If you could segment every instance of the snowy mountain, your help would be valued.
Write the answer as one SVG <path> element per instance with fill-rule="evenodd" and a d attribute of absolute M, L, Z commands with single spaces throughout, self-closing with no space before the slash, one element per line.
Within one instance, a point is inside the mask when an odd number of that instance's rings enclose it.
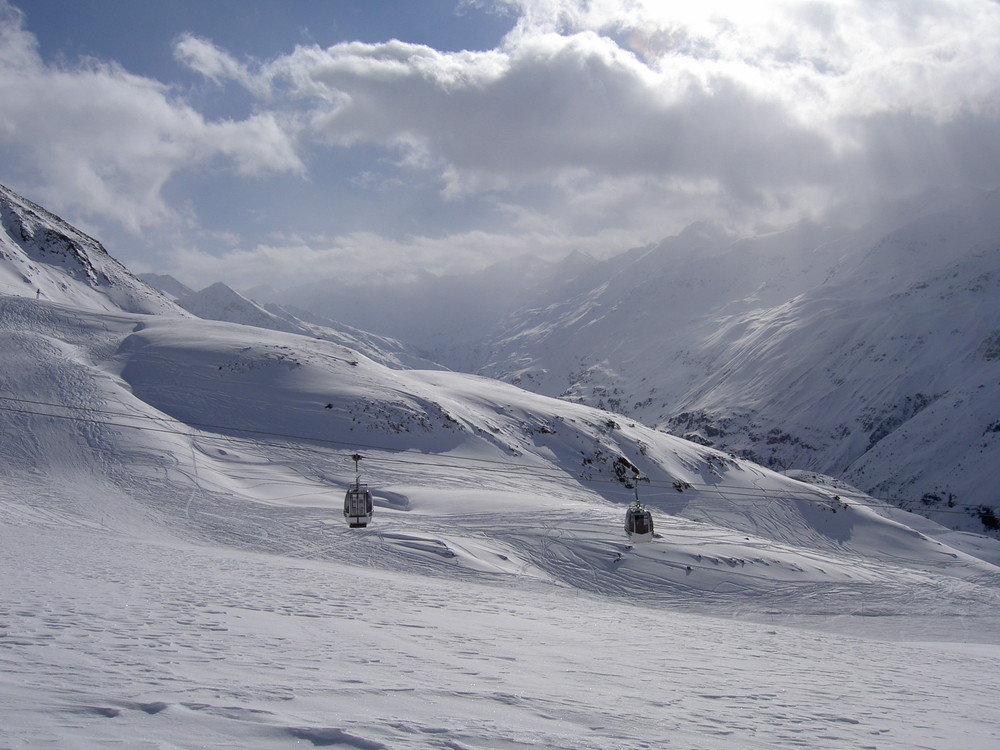
<path fill-rule="evenodd" d="M 992 487 L 992 468 L 1000 463 L 1000 356 L 1000 192 L 974 195 L 897 219 L 894 230 L 882 225 L 849 231 L 806 225 L 781 233 L 742 241 L 707 225 L 696 226 L 677 237 L 594 266 L 553 293 L 546 304 L 514 314 L 503 323 L 478 371 L 541 393 L 608 409 L 778 469 L 806 469 L 840 477 L 874 494 L 927 510 L 970 505 L 966 522 L 950 512 L 935 517 L 969 530 L 995 530 L 996 495 Z"/>
<path fill-rule="evenodd" d="M 135 277 L 109 255 L 99 242 L 76 229 L 46 210 L 0 185 L 0 287 L 4 294 L 13 294 L 63 302 L 91 310 L 139 312 L 143 313 L 185 315 L 169 299 Z"/>
<path fill-rule="evenodd" d="M 271 304 L 262 305 L 238 293 L 220 281 L 203 290 L 177 299 L 178 304 L 191 313 L 203 319 L 231 322 L 271 330 L 297 334 L 340 344 L 362 353 L 366 356 L 387 366 L 400 369 L 411 368 L 442 369 L 439 365 L 421 357 L 399 342 L 389 338 L 368 333 L 295 308 Z"/>
<path fill-rule="evenodd" d="M 195 290 L 182 283 L 174 277 L 168 274 L 148 273 L 137 274 L 138 278 L 152 287 L 174 300 L 193 294 Z"/>
<path fill-rule="evenodd" d="M 75 288 L 71 265 L 59 301 L 24 293 L 0 295 L 0 642 L 0 746 L 130 747 L 581 748 L 686 746 L 704 748 L 988 747 L 1000 730 L 993 708 L 1000 678 L 981 667 L 1000 649 L 1000 541 L 956 532 L 817 474 L 785 475 L 600 409 L 536 394 L 493 379 L 445 371 L 393 369 L 337 342 L 198 317 L 105 309 Z M 340 516 L 344 490 L 355 478 L 354 454 L 377 503 L 371 526 L 350 530 Z M 631 543 L 622 527 L 624 509 L 637 495 L 654 514 L 657 534 L 646 544 Z M 107 300 L 121 298 L 135 283 L 126 275 L 100 285 Z M 10 247 L 10 268 L 29 268 L 25 249 Z"/>

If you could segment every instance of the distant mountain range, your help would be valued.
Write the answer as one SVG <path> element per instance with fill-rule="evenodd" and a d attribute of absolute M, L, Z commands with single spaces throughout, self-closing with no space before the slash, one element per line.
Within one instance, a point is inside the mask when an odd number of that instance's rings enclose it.
<path fill-rule="evenodd" d="M 750 241 L 739 241 L 702 229 L 590 269 L 552 302 L 508 318 L 479 371 L 541 392 L 611 409 L 695 441 L 723 449 L 776 469 L 806 468 L 837 476 L 874 494 L 929 507 L 948 507 L 951 502 L 995 504 L 994 467 L 1000 465 L 1000 193 L 992 192 L 927 211 L 884 233 L 867 228 L 847 233 L 808 227 Z"/>
<path fill-rule="evenodd" d="M 710 224 L 695 225 L 676 237 L 600 262 L 578 254 L 558 264 L 521 260 L 466 277 L 428 278 L 401 285 L 359 289 L 327 283 L 256 302 L 220 283 L 196 293 L 168 276 L 145 276 L 158 292 L 115 262 L 100 244 L 43 209 L 3 188 L 0 199 L 5 234 L 0 237 L 0 292 L 57 301 L 87 310 L 202 317 L 327 341 L 394 370 L 447 368 L 489 376 L 540 394 L 607 410 L 712 449 L 776 469 L 829 475 L 960 529 L 995 532 L 997 499 L 991 480 L 1000 452 L 1000 193 L 981 193 L 933 203 L 870 226 L 847 230 L 807 224 L 761 237 L 740 239 Z"/>
<path fill-rule="evenodd" d="M 934 197 L 862 227 L 846 228 L 805 223 L 780 232 L 749 238 L 736 237 L 710 224 L 695 225 L 676 237 L 600 262 L 578 256 L 558 265 L 513 263 L 479 274 L 378 289 L 366 299 L 329 286 L 321 299 L 300 288 L 288 294 L 333 317 L 355 314 L 354 323 L 389 332 L 443 365 L 500 379 L 540 393 L 615 411 L 664 430 L 780 470 L 805 469 L 832 475 L 907 507 L 948 510 L 953 504 L 982 504 L 988 526 L 998 497 L 991 479 L 1000 459 L 1000 191 Z"/>
<path fill-rule="evenodd" d="M 289 305 L 261 304 L 218 282 L 198 292 L 194 292 L 170 275 L 143 274 L 139 277 L 167 295 L 172 296 L 180 307 L 202 319 L 230 322 L 276 331 L 286 332 L 337 343 L 349 347 L 386 366 L 398 369 L 442 369 L 440 365 L 424 358 L 394 339 L 366 332 Z"/>

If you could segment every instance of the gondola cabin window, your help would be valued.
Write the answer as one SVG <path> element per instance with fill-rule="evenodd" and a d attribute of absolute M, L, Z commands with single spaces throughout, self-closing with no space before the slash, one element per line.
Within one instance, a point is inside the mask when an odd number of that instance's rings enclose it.
<path fill-rule="evenodd" d="M 626 512 L 624 528 L 630 539 L 635 542 L 641 542 L 650 541 L 653 537 L 653 521 L 651 512 L 637 501 L 631 504 Z"/>
<path fill-rule="evenodd" d="M 373 502 L 372 495 L 365 484 L 356 483 L 347 490 L 344 503 L 344 516 L 351 528 L 362 528 L 367 526 L 373 516 Z"/>

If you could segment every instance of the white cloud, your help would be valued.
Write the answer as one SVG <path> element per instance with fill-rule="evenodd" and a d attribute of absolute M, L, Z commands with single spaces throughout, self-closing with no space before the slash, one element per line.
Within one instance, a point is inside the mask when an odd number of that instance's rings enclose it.
<path fill-rule="evenodd" d="M 39 197 L 58 210 L 71 210 L 81 215 L 109 218 L 134 231 L 181 218 L 177 210 L 168 204 L 161 189 L 178 172 L 221 157 L 242 175 L 274 171 L 301 171 L 303 167 L 289 133 L 272 113 L 261 113 L 240 121 L 209 121 L 158 81 L 130 74 L 116 64 L 89 60 L 74 66 L 46 65 L 39 57 L 35 38 L 23 28 L 21 14 L 7 5 L 0 16 L 0 102 L 0 145 L 21 170 L 39 183 Z"/>
<path fill-rule="evenodd" d="M 531 18 L 544 28 L 559 29 L 563 34 L 589 30 L 611 35 L 662 72 L 680 70 L 706 85 L 719 76 L 740 83 L 755 94 L 776 96 L 794 111 L 818 117 L 820 107 L 836 116 L 907 108 L 953 114 L 955 106 L 982 105 L 993 98 L 996 83 L 984 83 L 983 72 L 997 69 L 996 47 L 1000 30 L 1000 10 L 994 0 L 773 0 L 766 2 L 735 2 L 731 0 L 704 0 L 695 4 L 665 3 L 658 0 L 508 0 L 523 10 L 519 36 L 532 36 Z"/>
<path fill-rule="evenodd" d="M 902 113 L 940 125 L 961 115 L 996 124 L 1000 87 L 1000 7 L 986 0 L 913 0 L 875 3 L 820 0 L 755 3 L 709 2 L 696 7 L 641 0 L 520 0 L 521 22 L 500 48 L 486 52 L 447 53 L 399 41 L 302 47 L 256 70 L 250 89 L 263 90 L 296 107 L 309 126 L 302 134 L 316 143 L 346 148 L 368 142 L 394 151 L 401 166 L 433 170 L 440 177 L 442 198 L 458 201 L 471 195 L 545 186 L 563 199 L 551 209 L 568 221 L 583 202 L 572 190 L 582 184 L 590 200 L 604 187 L 610 205 L 625 183 L 644 183 L 651 191 L 634 197 L 670 210 L 671 204 L 715 186 L 714 210 L 775 219 L 816 212 L 818 202 L 836 202 L 857 192 L 847 181 L 864 175 L 899 193 L 933 183 L 940 164 L 922 159 L 916 142 L 910 152 L 917 160 L 905 184 L 893 184 L 893 171 L 874 174 L 879 162 L 872 127 Z M 228 59 L 219 51 L 207 59 Z"/>
<path fill-rule="evenodd" d="M 247 87 L 252 87 L 252 78 L 247 68 L 230 55 L 210 42 L 186 32 L 174 44 L 174 55 L 177 60 L 199 74 L 218 84 L 230 80 L 238 82 Z"/>
<path fill-rule="evenodd" d="M 0 17 L 0 147 L 26 154 L 59 205 L 111 216 L 135 229 L 195 216 L 166 201 L 164 184 L 193 167 L 244 177 L 286 172 L 311 180 L 316 193 L 368 194 L 367 226 L 311 226 L 312 238 L 265 243 L 243 237 L 244 251 L 188 251 L 187 260 L 206 272 L 305 275 L 314 266 L 450 270 L 533 250 L 554 255 L 576 248 L 597 252 L 652 241 L 700 218 L 717 218 L 744 226 L 874 208 L 882 201 L 945 183 L 997 187 L 1000 171 L 1000 4 L 987 0 L 786 0 L 684 4 L 649 0 L 495 0 L 521 16 L 516 28 L 494 50 L 446 52 L 400 40 L 299 46 L 264 62 L 236 57 L 204 37 L 184 33 L 174 44 L 175 59 L 206 78 L 220 98 L 239 84 L 251 95 L 253 114 L 241 120 L 211 121 L 161 82 L 132 75 L 113 64 L 45 66 L 17 13 L 8 7 Z M 294 216 L 281 216 L 257 230 L 296 225 Z M 460 220 L 463 208 L 485 218 L 479 226 Z M 341 174 L 327 166 L 336 160 L 350 166 Z"/>

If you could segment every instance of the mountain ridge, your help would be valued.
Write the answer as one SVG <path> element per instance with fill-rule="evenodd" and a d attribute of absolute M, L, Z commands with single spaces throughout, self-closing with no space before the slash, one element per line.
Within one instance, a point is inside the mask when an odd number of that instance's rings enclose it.
<path fill-rule="evenodd" d="M 803 471 L 789 476 L 587 405 L 547 397 L 486 377 L 443 370 L 395 369 L 335 341 L 168 311 L 152 314 L 115 307 L 118 290 L 92 287 L 53 266 L 44 298 L 19 279 L 15 294 L 0 293 L 0 590 L 0 743 L 98 748 L 115 744 L 260 748 L 341 745 L 425 750 L 429 744 L 454 747 L 798 747 L 816 737 L 836 748 L 932 746 L 944 737 L 984 747 L 996 736 L 994 675 L 981 666 L 999 649 L 1000 539 L 959 532 L 874 499 L 842 481 Z M 358 481 L 370 488 L 376 513 L 366 528 L 350 528 L 342 515 L 345 488 Z M 653 538 L 638 542 L 623 527 L 624 509 L 638 499 L 655 518 Z M 33 263 L 19 245 L 7 243 L 0 267 L 7 280 Z M 244 303 L 220 287 L 217 298 Z"/>
<path fill-rule="evenodd" d="M 150 314 L 188 315 L 168 298 L 139 279 L 109 255 L 101 243 L 70 225 L 54 214 L 0 184 L 0 220 L 3 230 L 0 234 L 0 281 L 7 292 L 53 299 L 67 299 L 91 309 L 120 310 Z"/>
<path fill-rule="evenodd" d="M 1000 461 L 1000 450 L 989 427 L 1000 419 L 995 360 L 986 357 L 1000 339 L 1000 193 L 985 191 L 897 216 L 895 220 L 849 231 L 806 224 L 759 238 L 741 239 L 698 224 L 676 238 L 603 262 L 575 280 L 545 306 L 509 315 L 485 349 L 490 354 L 477 371 L 541 393 L 617 411 L 662 429 L 781 470 L 804 469 L 840 477 L 882 497 L 909 498 L 909 507 L 948 509 L 948 501 L 979 505 L 988 525 L 997 501 L 985 466 Z M 934 445 L 933 455 L 908 455 L 902 444 Z M 994 530 L 973 515 L 969 530 Z"/>

